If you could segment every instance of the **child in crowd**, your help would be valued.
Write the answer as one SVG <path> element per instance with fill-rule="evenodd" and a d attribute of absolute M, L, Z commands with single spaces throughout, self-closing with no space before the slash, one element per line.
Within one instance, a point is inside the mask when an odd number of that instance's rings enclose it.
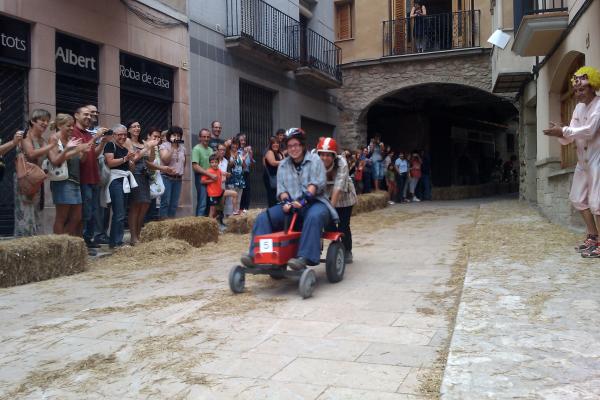
<path fill-rule="evenodd" d="M 220 203 L 222 198 L 232 197 L 233 204 L 237 204 L 237 192 L 232 190 L 224 190 L 222 184 L 223 174 L 219 167 L 219 160 L 217 154 L 212 154 L 209 159 L 210 167 L 209 172 L 215 175 L 217 179 L 212 179 L 206 175 L 203 175 L 201 179 L 203 184 L 207 187 L 209 211 L 209 218 L 216 218 L 217 214 L 217 207 Z M 239 215 L 239 209 L 234 211 L 233 215 Z"/>
<path fill-rule="evenodd" d="M 390 201 L 389 199 L 389 204 L 392 205 L 396 203 L 392 200 L 396 198 L 396 178 L 395 167 L 394 163 L 390 162 L 387 167 L 385 174 L 385 179 L 387 188 L 389 195 Z"/>

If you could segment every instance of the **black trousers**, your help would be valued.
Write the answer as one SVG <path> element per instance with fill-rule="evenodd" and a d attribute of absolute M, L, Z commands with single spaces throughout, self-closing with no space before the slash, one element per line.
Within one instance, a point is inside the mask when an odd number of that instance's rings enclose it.
<path fill-rule="evenodd" d="M 340 220 L 337 229 L 339 232 L 343 233 L 342 242 L 346 250 L 347 251 L 352 252 L 352 235 L 350 226 L 350 222 L 352 211 L 353 205 L 348 207 L 342 207 L 336 208 Z M 335 226 L 330 226 L 328 230 L 336 230 Z"/>
<path fill-rule="evenodd" d="M 249 178 L 250 174 L 249 172 L 243 172 L 243 175 L 245 183 L 245 187 L 243 190 L 240 202 L 240 209 L 244 209 L 246 210 L 250 208 L 250 203 L 251 189 L 250 182 Z"/>
<path fill-rule="evenodd" d="M 273 206 L 277 203 L 276 194 L 276 188 L 272 188 L 271 185 L 270 178 L 267 172 L 266 172 L 264 173 L 263 174 L 263 183 L 265 187 L 267 196 L 268 206 L 269 208 Z"/>

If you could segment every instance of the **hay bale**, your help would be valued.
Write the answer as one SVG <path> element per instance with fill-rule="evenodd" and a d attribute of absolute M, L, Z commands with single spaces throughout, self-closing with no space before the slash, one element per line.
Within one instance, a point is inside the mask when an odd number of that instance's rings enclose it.
<path fill-rule="evenodd" d="M 362 213 L 372 211 L 383 208 L 388 207 L 389 195 L 387 192 L 381 191 L 376 192 L 358 195 L 357 204 L 353 208 L 352 215 L 356 215 Z"/>
<path fill-rule="evenodd" d="M 227 226 L 226 233 L 243 234 L 250 233 L 257 217 L 265 209 L 249 209 L 246 214 L 237 216 L 232 216 L 228 218 L 224 221 Z"/>
<path fill-rule="evenodd" d="M 126 246 L 119 248 L 115 251 L 114 255 L 126 258 L 148 257 L 152 258 L 159 257 L 185 254 L 193 248 L 188 242 L 178 239 L 162 238 L 159 239 L 136 244 L 136 246 Z"/>
<path fill-rule="evenodd" d="M 216 220 L 205 217 L 185 217 L 181 218 L 151 222 L 145 225 L 142 230 L 140 240 L 142 242 L 150 242 L 161 238 L 178 239 L 184 241 L 195 247 L 200 247 L 209 242 L 218 242 L 218 226 Z"/>
<path fill-rule="evenodd" d="M 4 241 L 0 241 L 0 287 L 7 287 L 45 280 L 61 276 L 76 274 L 84 271 L 87 263 L 88 253 L 83 239 L 66 235 L 44 235 Z"/>

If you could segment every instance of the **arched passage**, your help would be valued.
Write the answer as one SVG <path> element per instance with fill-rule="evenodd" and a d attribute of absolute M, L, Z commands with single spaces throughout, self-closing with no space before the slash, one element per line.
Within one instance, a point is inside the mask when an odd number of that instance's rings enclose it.
<path fill-rule="evenodd" d="M 384 143 L 396 151 L 411 152 L 415 150 L 424 150 L 431 156 L 432 180 L 434 186 L 447 186 L 459 184 L 477 184 L 490 182 L 493 178 L 494 165 L 499 159 L 506 160 L 518 153 L 516 131 L 518 111 L 511 102 L 488 92 L 474 87 L 451 83 L 425 83 L 403 88 L 380 97 L 363 110 L 358 119 L 367 128 L 367 139 L 379 134 Z"/>

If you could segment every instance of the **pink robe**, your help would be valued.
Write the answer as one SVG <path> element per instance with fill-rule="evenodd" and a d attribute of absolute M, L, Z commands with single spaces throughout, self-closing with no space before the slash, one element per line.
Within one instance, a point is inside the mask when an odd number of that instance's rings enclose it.
<path fill-rule="evenodd" d="M 576 210 L 584 210 L 589 209 L 594 215 L 600 215 L 600 97 L 596 96 L 589 105 L 578 103 L 573 113 L 572 119 L 568 127 L 563 127 L 563 138 L 558 139 L 561 144 L 565 145 L 574 141 L 577 149 L 578 162 L 575 169 L 569 198 Z"/>

